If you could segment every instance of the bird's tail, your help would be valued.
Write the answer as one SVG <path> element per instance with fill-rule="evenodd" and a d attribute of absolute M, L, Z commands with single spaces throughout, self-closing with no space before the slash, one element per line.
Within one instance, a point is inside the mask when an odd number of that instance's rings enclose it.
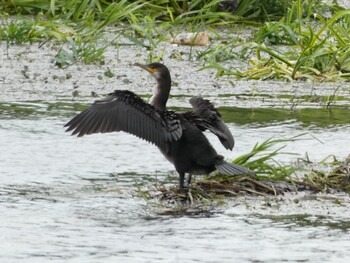
<path fill-rule="evenodd" d="M 219 160 L 214 164 L 216 168 L 221 174 L 236 175 L 254 175 L 254 172 L 244 167 L 237 164 L 229 163 L 223 160 Z"/>

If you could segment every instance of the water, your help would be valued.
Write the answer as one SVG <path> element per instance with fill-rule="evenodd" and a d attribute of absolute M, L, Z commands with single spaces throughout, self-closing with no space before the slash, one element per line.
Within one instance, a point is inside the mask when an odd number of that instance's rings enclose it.
<path fill-rule="evenodd" d="M 155 207 L 137 195 L 137 185 L 150 188 L 155 184 L 167 181 L 172 184 L 177 184 L 177 176 L 172 165 L 166 161 L 155 147 L 128 134 L 118 133 L 88 136 L 81 138 L 69 136 L 62 127 L 76 112 L 77 104 L 64 100 L 47 102 L 42 101 L 5 103 L 0 104 L 0 143 L 1 147 L 0 160 L 1 165 L 0 176 L 0 262 L 223 262 L 347 262 L 350 258 L 350 213 L 349 196 L 343 194 L 306 196 L 302 193 L 270 198 L 242 196 L 229 201 L 227 206 L 213 208 L 201 213 L 177 215 L 160 215 Z M 263 115 L 271 118 L 259 120 L 254 113 L 243 108 L 224 108 L 223 113 L 238 144 L 233 152 L 226 151 L 215 137 L 207 134 L 217 150 L 228 158 L 232 158 L 251 149 L 257 141 L 262 141 L 273 136 L 277 138 L 294 136 L 306 132 L 305 140 L 297 141 L 287 146 L 286 151 L 298 152 L 302 158 L 307 152 L 313 160 L 318 161 L 331 154 L 343 159 L 348 153 L 350 126 L 344 119 L 344 112 L 334 110 L 333 124 L 327 117 L 314 122 L 301 117 L 308 115 L 302 112 L 286 113 L 282 119 L 272 108 Z M 295 156 L 280 155 L 278 161 L 287 162 L 295 160 Z M 235 115 L 241 117 L 235 122 L 228 117 Z"/>
<path fill-rule="evenodd" d="M 50 41 L 39 48 L 36 44 L 8 46 L 2 42 L 0 57 L 0 262 L 178 262 L 349 262 L 350 256 L 350 197 L 341 193 L 312 195 L 305 193 L 294 193 L 276 197 L 262 197 L 240 196 L 228 201 L 225 206 L 210 207 L 202 212 L 173 215 L 164 215 L 159 207 L 141 198 L 137 190 L 138 186 L 149 189 L 164 182 L 173 185 L 177 184 L 177 176 L 172 165 L 168 163 L 155 147 L 130 135 L 120 133 L 88 136 L 81 138 L 69 136 L 62 127 L 71 117 L 92 102 L 91 92 L 105 94 L 116 89 L 127 89 L 149 97 L 155 82 L 143 70 L 130 66 L 135 62 L 146 62 L 148 53 L 140 47 L 126 46 L 109 46 L 105 53 L 105 65 L 83 65 L 78 63 L 66 68 L 57 68 L 52 61 L 61 46 Z M 304 139 L 287 145 L 285 151 L 299 153 L 302 159 L 307 152 L 312 161 L 319 161 L 331 154 L 342 160 L 349 154 L 350 115 L 349 111 L 350 83 L 327 83 L 248 81 L 235 81 L 233 85 L 223 78 L 216 79 L 214 70 L 196 71 L 202 66 L 188 61 L 196 51 L 183 46 L 176 47 L 162 43 L 159 50 L 164 46 L 164 63 L 170 67 L 174 84 L 169 105 L 173 107 L 188 107 L 188 95 L 201 95 L 215 102 L 219 106 L 236 140 L 234 152 L 226 151 L 212 134 L 207 135 L 219 153 L 230 159 L 248 151 L 258 142 L 262 142 L 270 137 L 287 138 L 305 133 Z M 283 162 L 295 161 L 296 156 L 280 155 L 276 160 Z M 170 59 L 173 52 L 182 52 L 184 60 Z M 110 79 L 103 74 L 110 69 L 116 76 Z M 329 100 L 335 94 L 334 101 Z"/>

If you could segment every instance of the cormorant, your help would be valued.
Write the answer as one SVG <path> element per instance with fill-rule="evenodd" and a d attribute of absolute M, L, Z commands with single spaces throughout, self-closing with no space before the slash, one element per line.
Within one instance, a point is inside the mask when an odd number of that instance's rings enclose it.
<path fill-rule="evenodd" d="M 158 84 L 149 104 L 134 93 L 127 90 L 116 90 L 104 99 L 96 101 L 88 108 L 76 116 L 65 125 L 68 131 L 73 131 L 72 135 L 84 136 L 89 134 L 122 131 L 129 133 L 156 145 L 162 153 L 174 166 L 179 175 L 179 185 L 182 189 L 184 185 L 185 172 L 189 174 L 188 181 L 189 185 L 192 174 L 207 174 L 217 169 L 222 173 L 234 175 L 243 174 L 253 174 L 250 170 L 238 165 L 225 162 L 223 157 L 217 153 L 203 133 L 207 129 L 216 135 L 225 148 L 232 150 L 234 146 L 234 138 L 222 119 L 220 114 L 210 101 L 197 97 L 191 98 L 192 111 L 180 113 L 165 109 L 171 87 L 171 77 L 168 68 L 160 63 L 151 63 L 147 65 L 136 63 L 135 65 L 149 72 L 156 80 Z"/>

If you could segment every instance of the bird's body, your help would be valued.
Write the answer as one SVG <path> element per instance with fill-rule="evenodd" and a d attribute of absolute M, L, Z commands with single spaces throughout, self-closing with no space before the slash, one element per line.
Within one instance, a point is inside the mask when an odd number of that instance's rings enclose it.
<path fill-rule="evenodd" d="M 185 173 L 194 174 L 207 174 L 215 170 L 214 163 L 218 155 L 215 150 L 210 143 L 205 135 L 194 125 L 188 120 L 184 114 L 178 114 L 179 119 L 183 130 L 182 136 L 175 142 L 171 143 L 168 151 L 162 151 L 163 155 L 174 165 L 179 174 Z"/>
<path fill-rule="evenodd" d="M 207 174 L 217 169 L 222 173 L 231 174 L 248 174 L 252 172 L 241 166 L 225 162 L 222 156 L 217 153 L 203 133 L 207 129 L 217 135 L 224 147 L 231 150 L 234 145 L 234 138 L 222 120 L 220 114 L 209 101 L 201 98 L 193 98 L 189 101 L 193 107 L 192 111 L 181 113 L 166 110 L 166 106 L 171 86 L 171 79 L 169 71 L 162 63 L 152 63 L 147 65 L 135 64 L 149 72 L 157 79 L 158 85 L 149 105 L 133 92 L 124 90 L 116 90 L 103 100 L 97 101 L 90 107 L 79 114 L 66 124 L 67 131 L 72 131 L 79 136 L 95 133 L 103 132 L 124 131 L 133 134 L 156 145 L 167 159 L 173 164 L 180 177 L 180 188 L 184 187 L 184 177 L 186 172 L 190 175 Z"/>

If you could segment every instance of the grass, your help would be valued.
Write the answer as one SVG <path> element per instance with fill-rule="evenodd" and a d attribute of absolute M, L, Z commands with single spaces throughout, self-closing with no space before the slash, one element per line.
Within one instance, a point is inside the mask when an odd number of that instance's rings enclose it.
<path fill-rule="evenodd" d="M 240 79 L 276 79 L 325 81 L 348 80 L 350 76 L 350 50 L 349 46 L 350 24 L 350 10 L 344 10 L 336 4 L 328 6 L 319 1 L 298 0 L 294 1 L 280 0 L 240 0 L 237 6 L 222 7 L 220 0 L 207 1 L 201 0 L 184 1 L 144 0 L 133 1 L 123 0 L 119 1 L 99 0 L 52 0 L 48 1 L 38 0 L 4 0 L 0 5 L 2 11 L 0 27 L 0 40 L 5 41 L 7 45 L 40 42 L 51 40 L 65 43 L 61 50 L 56 56 L 55 62 L 63 66 L 78 62 L 87 63 L 98 63 L 103 61 L 106 46 L 100 47 L 95 43 L 107 27 L 116 26 L 119 32 L 134 44 L 145 47 L 149 61 L 160 61 L 164 57 L 166 46 L 160 44 L 168 41 L 169 33 L 181 30 L 198 32 L 204 30 L 210 31 L 214 36 L 212 44 L 205 49 L 190 51 L 189 60 L 195 59 L 202 63 L 202 70 L 210 68 L 217 70 L 217 76 L 227 75 Z M 254 25 L 253 35 L 245 37 L 235 37 L 235 28 L 246 28 Z M 236 66 L 237 61 L 246 64 L 244 68 Z M 231 30 L 227 33 L 222 33 L 222 28 Z M 81 44 L 87 41 L 92 43 Z"/>
<path fill-rule="evenodd" d="M 91 38 L 88 42 L 84 39 L 69 37 L 67 40 L 67 45 L 64 44 L 60 49 L 56 55 L 55 60 L 55 64 L 60 67 L 66 67 L 78 62 L 82 62 L 86 64 L 90 64 L 95 63 L 104 64 L 104 52 L 107 46 L 98 47 L 98 37 Z"/>
<path fill-rule="evenodd" d="M 29 18 L 18 15 L 14 17 L 10 17 L 6 15 L 0 15 L 0 40 L 5 41 L 8 45 L 13 44 L 18 44 L 38 42 L 48 38 L 53 38 L 57 40 L 62 41 L 71 35 L 75 35 L 76 33 L 74 29 L 58 21 L 51 20 L 53 21 L 46 20 L 42 14 L 38 14 L 34 19 Z"/>
<path fill-rule="evenodd" d="M 218 75 L 231 75 L 241 79 L 278 79 L 324 81 L 349 80 L 349 74 L 350 62 L 349 58 L 350 52 L 348 43 L 350 30 L 350 10 L 341 10 L 336 12 L 333 16 L 328 19 L 319 14 L 313 14 L 310 10 L 305 18 L 299 5 L 302 5 L 303 1 L 299 0 L 293 3 L 292 7 L 287 13 L 285 17 L 278 21 L 268 21 L 259 29 L 250 43 L 238 44 L 234 41 L 226 44 L 226 52 L 219 56 L 215 47 L 205 54 L 209 61 L 204 68 L 213 68 L 217 69 Z M 232 53 L 234 49 L 239 54 L 249 54 L 249 56 L 242 56 L 242 61 L 249 59 L 248 70 L 241 70 L 238 68 L 225 66 L 230 63 L 223 64 L 218 62 L 232 60 L 227 54 Z M 210 55 L 216 59 L 208 59 Z"/>
<path fill-rule="evenodd" d="M 282 195 L 286 192 L 308 191 L 317 192 L 330 192 L 339 191 L 350 192 L 350 156 L 342 162 L 335 159 L 327 163 L 328 158 L 319 163 L 313 163 L 307 159 L 303 160 L 299 159 L 293 164 L 283 164 L 278 162 L 275 158 L 282 154 L 294 154 L 282 151 L 286 144 L 305 139 L 305 133 L 294 137 L 285 139 L 269 139 L 261 143 L 257 143 L 249 153 L 240 156 L 232 161 L 249 168 L 255 172 L 258 176 L 238 176 L 222 175 L 216 174 L 207 176 L 192 183 L 190 189 L 178 189 L 178 185 L 170 187 L 159 186 L 152 190 L 139 188 L 138 191 L 140 196 L 159 207 L 159 211 L 166 214 L 189 213 L 205 211 L 207 207 L 222 205 L 229 198 L 247 195 L 259 196 Z"/>

